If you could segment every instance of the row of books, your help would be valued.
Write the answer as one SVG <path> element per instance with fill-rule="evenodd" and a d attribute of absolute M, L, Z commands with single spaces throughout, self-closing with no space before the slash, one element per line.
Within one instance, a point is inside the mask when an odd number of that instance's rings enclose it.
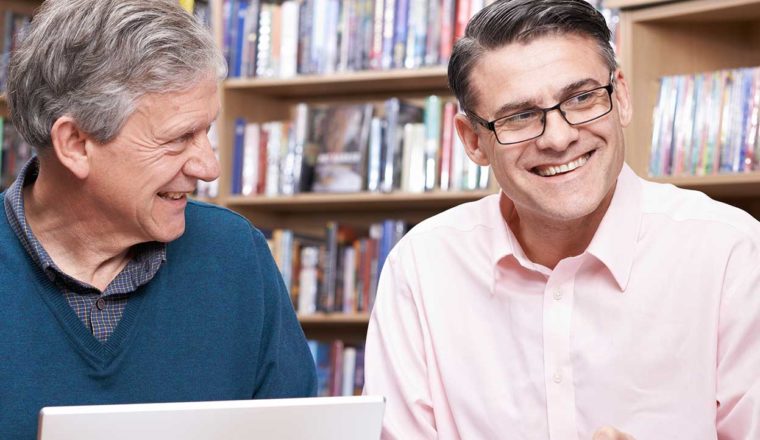
<path fill-rule="evenodd" d="M 22 139 L 20 135 L 6 118 L 0 117 L 0 192 L 6 189 L 12 184 L 21 168 L 31 157 L 33 153 L 32 147 Z"/>
<path fill-rule="evenodd" d="M 758 131 L 760 124 L 760 67 L 716 71 L 691 75 L 668 76 L 661 78 L 658 101 L 654 111 L 652 140 L 649 173 L 653 176 L 684 175 L 707 175 L 721 173 L 735 173 L 750 172 L 760 168 L 760 137 Z"/>
<path fill-rule="evenodd" d="M 391 98 L 380 104 L 339 104 L 326 106 L 301 104 L 296 105 L 294 121 L 288 122 L 249 123 L 243 118 L 236 119 L 232 166 L 232 194 L 247 195 L 288 195 L 301 192 L 390 192 L 396 190 L 411 192 L 486 189 L 490 183 L 488 169 L 471 162 L 466 156 L 463 145 L 455 132 L 453 121 L 457 108 L 454 102 L 444 102 L 437 96 L 430 96 L 421 104 Z"/>
<path fill-rule="evenodd" d="M 305 236 L 286 229 L 277 229 L 272 232 L 268 241 L 274 258 L 292 298 L 295 309 L 299 314 L 306 315 L 316 313 L 369 313 L 374 303 L 379 275 L 389 252 L 408 229 L 404 221 L 388 219 L 371 225 L 365 232 L 333 221 L 327 222 L 324 237 Z"/>
<path fill-rule="evenodd" d="M 230 77 L 287 77 L 299 74 L 327 74 L 335 72 L 374 69 L 409 68 L 445 64 L 448 60 L 454 41 L 463 34 L 465 25 L 471 16 L 484 5 L 484 0 L 289 0 L 281 1 L 243 0 L 225 0 L 223 14 L 223 44 L 230 68 Z"/>
<path fill-rule="evenodd" d="M 31 21 L 31 16 L 8 9 L 4 11 L 3 23 L 2 42 L 2 52 L 0 55 L 0 94 L 4 93 L 6 86 L 8 64 L 10 59 L 10 55 L 17 45 L 20 37 L 23 35 L 23 31 Z"/>
<path fill-rule="evenodd" d="M 445 65 L 450 57 L 454 42 L 463 35 L 467 23 L 473 15 L 492 0 L 292 0 L 278 1 L 246 0 L 225 0 L 223 7 L 223 49 L 228 62 L 230 77 L 289 77 L 299 74 L 326 74 L 343 71 L 373 70 Z M 611 27 L 616 27 L 617 15 L 607 8 L 605 14 Z M 588 0 L 601 9 L 600 0 Z"/>
<path fill-rule="evenodd" d="M 344 396 L 361 395 L 364 384 L 364 346 L 360 344 L 350 344 L 340 340 L 334 340 L 330 342 L 309 340 L 308 344 L 315 362 L 317 377 L 317 395 L 322 397 L 329 396 Z"/>

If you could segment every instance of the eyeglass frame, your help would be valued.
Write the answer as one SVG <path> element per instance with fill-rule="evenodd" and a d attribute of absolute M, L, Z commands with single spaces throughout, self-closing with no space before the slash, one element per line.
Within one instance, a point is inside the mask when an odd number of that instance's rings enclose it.
<path fill-rule="evenodd" d="M 547 116 L 550 111 L 558 110 L 563 119 L 571 126 L 575 126 L 585 124 L 594 121 L 603 117 L 610 113 L 613 108 L 613 101 L 611 96 L 614 90 L 614 70 L 610 74 L 610 80 L 607 85 L 594 88 L 574 94 L 551 107 L 545 108 L 535 108 L 530 110 L 535 111 L 540 111 L 543 113 L 542 120 L 542 131 L 536 136 L 515 142 L 509 142 L 505 143 L 500 141 L 495 128 L 495 123 L 499 121 L 526 112 L 523 111 L 511 114 L 488 121 L 472 112 L 467 112 L 468 115 L 478 123 L 492 132 L 497 142 L 501 145 L 512 145 L 528 141 L 539 138 L 545 133 Z M 610 104 L 609 109 L 601 115 L 585 121 L 577 123 L 572 123 L 568 121 L 566 115 L 560 108 L 562 104 L 581 95 L 603 89 L 607 91 Z"/>

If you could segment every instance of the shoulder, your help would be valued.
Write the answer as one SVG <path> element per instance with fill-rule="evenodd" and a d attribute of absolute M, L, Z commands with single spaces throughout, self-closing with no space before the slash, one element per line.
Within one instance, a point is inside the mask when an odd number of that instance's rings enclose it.
<path fill-rule="evenodd" d="M 186 223 L 184 234 L 173 243 L 184 246 L 195 246 L 225 253 L 240 252 L 241 248 L 250 248 L 252 243 L 255 248 L 266 247 L 266 241 L 262 233 L 244 217 L 226 208 L 198 201 L 192 200 L 188 202 L 185 214 Z"/>
<path fill-rule="evenodd" d="M 731 235 L 738 238 L 760 243 L 760 223 L 748 213 L 736 207 L 712 199 L 703 193 L 698 191 L 683 189 L 670 184 L 661 184 L 643 181 L 642 186 L 642 213 L 645 219 L 651 222 L 661 224 L 669 224 L 673 227 L 702 231 L 706 233 Z"/>
<path fill-rule="evenodd" d="M 499 208 L 499 194 L 494 194 L 476 201 L 464 203 L 449 209 L 424 220 L 412 228 L 393 248 L 389 254 L 389 259 L 401 259 L 432 258 L 440 262 L 448 259 L 473 258 L 477 255 L 487 255 L 490 248 L 489 244 L 495 240 L 500 241 L 505 233 L 505 229 Z"/>
<path fill-rule="evenodd" d="M 418 236 L 434 234 L 461 234 L 465 235 L 481 228 L 492 229 L 499 226 L 500 219 L 499 204 L 499 194 L 493 194 L 478 200 L 461 204 L 444 211 L 424 220 L 410 230 L 407 236 L 413 238 Z"/>
<path fill-rule="evenodd" d="M 250 222 L 241 215 L 223 207 L 195 200 L 189 200 L 186 209 L 186 219 L 188 227 L 193 227 L 205 223 L 211 222 L 214 227 L 233 228 L 246 228 L 250 227 Z"/>

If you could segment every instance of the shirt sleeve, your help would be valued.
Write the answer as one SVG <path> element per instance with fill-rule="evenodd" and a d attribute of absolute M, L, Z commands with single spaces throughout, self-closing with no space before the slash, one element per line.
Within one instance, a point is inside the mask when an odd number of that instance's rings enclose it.
<path fill-rule="evenodd" d="M 252 398 L 261 398 L 311 397 L 316 395 L 317 386 L 315 365 L 309 349 L 302 329 L 298 321 L 288 292 L 263 236 L 257 229 L 252 231 L 258 270 L 265 297 L 262 319 L 261 333 L 256 384 Z"/>
<path fill-rule="evenodd" d="M 729 262 L 725 280 L 725 288 L 721 302 L 719 323 L 717 373 L 717 430 L 719 439 L 760 439 L 760 254 L 757 243 L 753 245 L 743 245 L 736 249 Z"/>
<path fill-rule="evenodd" d="M 377 294 L 369 325 L 365 353 L 365 383 L 364 394 L 386 396 L 386 408 L 383 421 L 383 439 L 433 439 L 437 437 L 430 389 L 428 383 L 428 374 L 426 358 L 425 330 L 421 319 L 422 314 L 416 304 L 414 291 L 417 287 L 414 261 L 398 252 L 403 240 L 390 254 L 384 265 L 379 281 Z"/>

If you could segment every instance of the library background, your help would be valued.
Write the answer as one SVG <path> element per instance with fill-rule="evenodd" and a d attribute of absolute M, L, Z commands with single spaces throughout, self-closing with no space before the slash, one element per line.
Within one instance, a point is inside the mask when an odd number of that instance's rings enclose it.
<path fill-rule="evenodd" d="M 178 0 L 211 28 L 229 63 L 229 76 L 221 84 L 222 114 L 209 134 L 224 170 L 217 182 L 199 184 L 196 197 L 240 212 L 270 237 L 270 245 L 291 295 L 317 364 L 321 395 L 359 394 L 363 385 L 363 344 L 380 268 L 392 245 L 414 224 L 445 209 L 498 191 L 487 170 L 468 161 L 451 122 L 458 107 L 446 84 L 446 66 L 453 44 L 470 17 L 490 0 Z M 760 38 L 760 0 L 588 0 L 604 13 L 613 32 L 618 58 L 632 90 L 635 117 L 626 132 L 626 161 L 641 177 L 703 191 L 710 196 L 739 207 L 760 218 Z M 7 61 L 18 37 L 42 1 L 38 0 L 0 0 L 0 94 L 4 91 Z M 6 188 L 33 152 L 9 124 L 6 100 L 0 95 L 0 189 Z"/>

